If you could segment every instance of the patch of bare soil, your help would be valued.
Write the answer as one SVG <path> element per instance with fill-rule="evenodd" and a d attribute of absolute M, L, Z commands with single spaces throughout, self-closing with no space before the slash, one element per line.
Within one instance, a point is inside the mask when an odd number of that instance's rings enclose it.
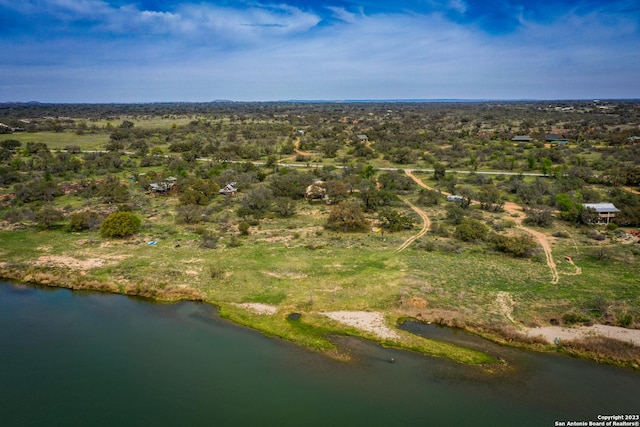
<path fill-rule="evenodd" d="M 400 337 L 396 331 L 386 325 L 384 317 L 382 313 L 375 312 L 355 311 L 337 311 L 333 312 L 328 312 L 320 313 L 338 322 L 375 335 L 384 339 L 399 339 Z"/>
<path fill-rule="evenodd" d="M 636 190 L 633 189 L 633 188 L 626 186 L 624 186 L 623 189 L 634 194 L 640 194 L 640 192 Z"/>
<path fill-rule="evenodd" d="M 423 309 L 427 307 L 428 306 L 428 302 L 424 299 L 419 297 L 413 297 L 405 299 L 402 299 L 401 303 L 403 307 L 417 309 Z"/>
<path fill-rule="evenodd" d="M 496 304 L 497 302 L 500 312 L 512 323 L 516 323 L 513 317 L 513 309 L 515 305 L 515 302 L 511 296 L 508 292 L 498 292 L 496 299 Z"/>
<path fill-rule="evenodd" d="M 525 333 L 529 336 L 542 336 L 547 342 L 552 343 L 564 340 L 575 340 L 590 337 L 599 336 L 631 343 L 640 347 L 640 330 L 596 324 L 592 326 L 565 327 L 559 326 L 549 326 L 534 328 L 528 328 Z"/>
<path fill-rule="evenodd" d="M 272 315 L 276 313 L 278 309 L 276 306 L 260 303 L 234 303 L 235 306 L 240 307 L 261 315 Z"/>
<path fill-rule="evenodd" d="M 263 271 L 262 274 L 273 277 L 277 278 L 298 279 L 302 279 L 307 277 L 307 275 L 302 273 L 290 272 L 289 271 L 281 272 Z"/>
<path fill-rule="evenodd" d="M 0 221 L 0 230 L 12 231 L 21 230 L 25 229 L 27 227 L 25 224 L 21 223 L 10 223 L 7 221 L 2 220 L 4 221 Z"/>
<path fill-rule="evenodd" d="M 35 261 L 35 266 L 48 267 L 60 267 L 69 268 L 73 270 L 82 270 L 82 271 L 106 265 L 106 261 L 103 259 L 93 258 L 85 259 L 83 260 L 67 256 L 49 255 L 41 256 Z"/>
<path fill-rule="evenodd" d="M 278 236 L 268 237 L 260 239 L 256 239 L 256 241 L 273 243 L 286 242 L 293 240 L 294 236 L 290 235 L 286 236 Z"/>

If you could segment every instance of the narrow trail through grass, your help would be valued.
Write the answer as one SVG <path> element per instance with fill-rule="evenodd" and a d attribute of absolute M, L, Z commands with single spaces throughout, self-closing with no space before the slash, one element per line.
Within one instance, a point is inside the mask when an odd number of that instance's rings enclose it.
<path fill-rule="evenodd" d="M 625 190 L 634 194 L 640 194 L 640 191 L 635 190 L 632 188 L 628 186 L 623 186 L 622 188 Z"/>
<path fill-rule="evenodd" d="M 421 209 L 417 207 L 410 202 L 404 198 L 400 198 L 408 205 L 421 217 L 423 221 L 423 225 L 420 231 L 416 234 L 407 239 L 395 252 L 401 252 L 413 243 L 413 242 L 427 233 L 430 227 L 431 223 L 429 218 L 425 212 Z"/>
<path fill-rule="evenodd" d="M 557 284 L 559 281 L 559 275 L 556 264 L 553 259 L 551 245 L 548 238 L 545 234 L 527 227 L 522 224 L 524 219 L 520 214 L 524 211 L 523 207 L 512 202 L 506 202 L 503 207 L 505 211 L 512 215 L 519 228 L 531 235 L 540 243 L 545 255 L 546 262 L 551 271 L 552 277 L 551 284 Z"/>

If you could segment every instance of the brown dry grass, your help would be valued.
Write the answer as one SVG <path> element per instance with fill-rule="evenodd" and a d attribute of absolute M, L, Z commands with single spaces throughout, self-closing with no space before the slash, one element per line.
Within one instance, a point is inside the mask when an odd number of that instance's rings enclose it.
<path fill-rule="evenodd" d="M 634 345 L 630 343 L 618 340 L 600 336 L 591 336 L 576 340 L 562 341 L 562 349 L 567 351 L 572 354 L 585 355 L 602 362 L 621 364 L 629 364 L 637 368 L 640 363 L 640 347 Z"/>

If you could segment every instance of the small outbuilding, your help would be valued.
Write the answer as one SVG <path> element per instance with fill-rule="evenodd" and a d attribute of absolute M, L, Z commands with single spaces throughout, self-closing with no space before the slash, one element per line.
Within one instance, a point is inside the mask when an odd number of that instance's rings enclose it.
<path fill-rule="evenodd" d="M 226 195 L 235 195 L 238 191 L 236 182 L 231 182 L 221 189 L 219 190 L 219 194 Z"/>
<path fill-rule="evenodd" d="M 609 224 L 611 219 L 614 218 L 617 212 L 621 212 L 611 203 L 586 203 L 582 205 L 588 209 L 594 209 L 598 214 L 599 218 L 598 223 L 603 224 Z"/>
<path fill-rule="evenodd" d="M 165 194 L 175 187 L 177 178 L 170 177 L 160 182 L 150 183 L 148 189 L 151 192 L 158 194 Z"/>
<path fill-rule="evenodd" d="M 561 145 L 565 145 L 568 143 L 568 139 L 565 135 L 556 133 L 550 133 L 545 136 L 545 141 L 546 141 L 553 144 Z"/>
<path fill-rule="evenodd" d="M 529 136 L 527 135 L 517 135 L 512 138 L 513 143 L 514 142 L 530 142 L 534 140 Z"/>

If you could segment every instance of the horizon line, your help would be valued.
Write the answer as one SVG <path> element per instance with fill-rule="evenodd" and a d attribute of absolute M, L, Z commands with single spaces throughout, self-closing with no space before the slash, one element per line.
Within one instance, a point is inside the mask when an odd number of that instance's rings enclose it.
<path fill-rule="evenodd" d="M 295 99 L 265 100 L 261 101 L 255 100 L 245 100 L 217 99 L 206 101 L 102 101 L 96 101 L 92 102 L 86 101 L 39 101 L 35 100 L 25 101 L 0 101 L 0 105 L 6 105 L 10 104 L 19 105 L 133 105 L 156 104 L 194 104 L 227 103 L 249 104 L 270 103 L 448 103 L 507 102 L 600 102 L 623 101 L 639 101 L 640 98 L 558 98 L 554 99 L 532 98 L 397 98 L 379 99 L 375 98 L 367 99 Z"/>

